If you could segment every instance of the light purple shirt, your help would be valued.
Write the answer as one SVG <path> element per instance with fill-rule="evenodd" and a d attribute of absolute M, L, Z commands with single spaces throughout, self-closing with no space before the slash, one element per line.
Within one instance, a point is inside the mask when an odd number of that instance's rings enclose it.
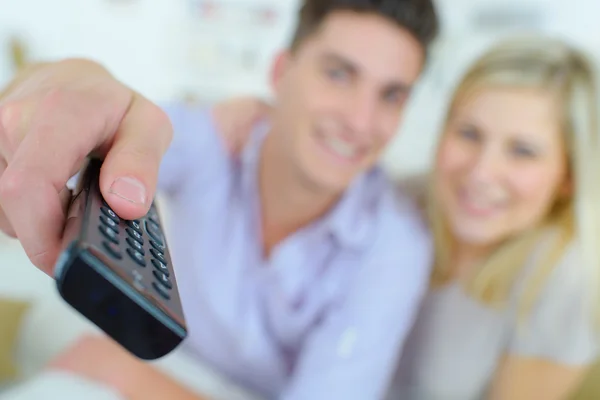
<path fill-rule="evenodd" d="M 223 145 L 207 109 L 175 104 L 164 107 L 172 120 L 175 136 L 160 169 L 159 188 L 168 199 L 172 230 L 167 235 L 190 334 L 185 345 L 206 363 L 243 386 L 267 398 L 291 400 L 345 399 L 374 400 L 382 398 L 388 386 L 404 341 L 411 327 L 420 301 L 426 290 L 432 256 L 429 236 L 416 208 L 408 199 L 398 198 L 397 192 L 381 171 L 376 169 L 358 178 L 342 199 L 327 216 L 288 238 L 276 247 L 268 259 L 262 256 L 259 197 L 257 189 L 257 163 L 266 129 L 257 129 L 241 155 L 233 158 Z"/>

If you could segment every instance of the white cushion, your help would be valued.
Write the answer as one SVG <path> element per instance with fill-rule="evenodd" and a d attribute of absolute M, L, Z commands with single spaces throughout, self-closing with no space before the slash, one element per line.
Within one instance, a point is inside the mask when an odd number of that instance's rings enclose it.
<path fill-rule="evenodd" d="M 185 346 L 182 346 L 164 357 L 151 363 L 163 372 L 202 397 L 206 397 L 215 400 L 257 400 L 258 398 L 235 384 L 230 380 L 218 373 L 207 365 L 199 361 L 185 350 Z"/>
<path fill-rule="evenodd" d="M 73 344 L 76 339 L 87 333 L 101 331 L 97 327 L 74 310 L 57 295 L 47 295 L 45 300 L 38 300 L 26 317 L 22 328 L 16 353 L 16 358 L 21 374 L 26 378 L 38 373 L 54 358 Z"/>
<path fill-rule="evenodd" d="M 106 386 L 67 372 L 47 370 L 32 379 L 13 388 L 5 392 L 0 395 L 0 400 L 37 400 L 44 399 L 77 400 L 125 400 L 125 398 L 117 392 Z"/>

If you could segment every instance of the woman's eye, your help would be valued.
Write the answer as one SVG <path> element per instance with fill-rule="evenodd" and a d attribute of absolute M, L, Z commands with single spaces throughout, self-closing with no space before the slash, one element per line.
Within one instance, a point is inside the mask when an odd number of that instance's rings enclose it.
<path fill-rule="evenodd" d="M 525 145 L 514 145 L 511 150 L 513 154 L 519 157 L 530 158 L 532 158 L 536 156 L 536 152 L 530 147 Z"/>
<path fill-rule="evenodd" d="M 480 139 L 480 135 L 478 131 L 475 128 L 471 127 L 463 127 L 458 130 L 459 135 L 464 138 L 469 140 L 476 141 Z"/>

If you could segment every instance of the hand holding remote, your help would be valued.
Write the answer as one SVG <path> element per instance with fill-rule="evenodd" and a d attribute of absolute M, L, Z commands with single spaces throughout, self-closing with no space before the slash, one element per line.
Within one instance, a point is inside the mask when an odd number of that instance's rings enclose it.
<path fill-rule="evenodd" d="M 119 82 L 99 65 L 87 60 L 67 60 L 59 62 L 34 66 L 17 76 L 0 96 L 0 230 L 19 239 L 32 263 L 50 275 L 61 248 L 61 236 L 65 222 L 67 202 L 70 194 L 64 185 L 80 169 L 89 153 L 105 158 L 100 176 L 100 190 L 110 207 L 124 219 L 135 219 L 146 215 L 153 201 L 160 161 L 171 140 L 172 130 L 167 116 L 156 106 Z"/>

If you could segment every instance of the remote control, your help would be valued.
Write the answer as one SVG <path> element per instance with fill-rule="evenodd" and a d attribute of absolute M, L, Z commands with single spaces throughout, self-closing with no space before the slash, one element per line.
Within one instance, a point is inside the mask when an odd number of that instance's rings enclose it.
<path fill-rule="evenodd" d="M 153 203 L 147 215 L 139 220 L 122 220 L 104 200 L 99 189 L 99 175 L 102 162 L 97 159 L 90 159 L 81 174 L 70 205 L 64 232 L 63 249 L 55 268 L 55 277 L 58 290 L 62 298 L 75 309 L 136 357 L 146 360 L 158 359 L 175 349 L 187 335 L 186 325 L 170 255 L 163 232 L 158 207 Z"/>

